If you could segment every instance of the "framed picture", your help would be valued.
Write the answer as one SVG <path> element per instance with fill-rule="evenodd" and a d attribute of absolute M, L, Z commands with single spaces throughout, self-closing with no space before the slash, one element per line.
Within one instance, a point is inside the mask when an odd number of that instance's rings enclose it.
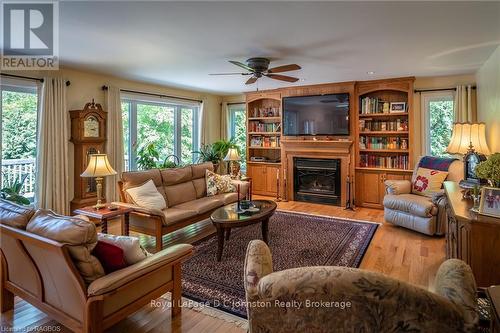
<path fill-rule="evenodd" d="M 406 102 L 391 102 L 390 105 L 390 113 L 405 113 L 406 111 Z"/>
<path fill-rule="evenodd" d="M 500 217 L 500 188 L 486 187 L 481 188 L 481 197 L 479 209 L 479 214 L 486 215 L 496 217 Z"/>

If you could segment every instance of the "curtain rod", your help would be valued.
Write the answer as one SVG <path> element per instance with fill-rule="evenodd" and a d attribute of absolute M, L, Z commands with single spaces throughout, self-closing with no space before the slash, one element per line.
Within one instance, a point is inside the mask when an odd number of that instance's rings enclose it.
<path fill-rule="evenodd" d="M 163 98 L 171 98 L 189 101 L 200 102 L 198 103 L 203 103 L 203 101 L 184 97 L 181 97 L 168 95 L 153 93 L 138 91 L 124 89 L 120 89 L 121 92 L 125 92 L 132 93 L 147 95 L 152 96 Z M 108 86 L 104 85 L 102 86 L 102 90 L 108 90 Z"/>
<path fill-rule="evenodd" d="M 414 91 L 415 93 L 426 92 L 443 91 L 456 91 L 456 87 L 452 88 L 445 88 L 427 89 L 415 89 Z M 475 89 L 476 89 L 476 86 L 473 86 L 470 88 Z"/>
<path fill-rule="evenodd" d="M 14 75 L 10 74 L 0 73 L 1 76 L 5 76 L 8 77 L 24 79 L 38 81 L 43 83 L 44 81 L 44 79 L 43 78 L 39 78 L 24 76 Z M 69 80 L 65 82 L 66 86 L 70 86 L 71 82 Z"/>

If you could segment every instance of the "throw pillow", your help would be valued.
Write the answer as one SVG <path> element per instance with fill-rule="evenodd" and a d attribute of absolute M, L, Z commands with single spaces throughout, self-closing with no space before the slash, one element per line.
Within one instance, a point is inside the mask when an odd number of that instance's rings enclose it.
<path fill-rule="evenodd" d="M 124 251 L 119 247 L 109 243 L 102 241 L 98 241 L 96 246 L 93 251 L 92 254 L 97 257 L 100 262 L 104 268 L 106 274 L 128 267 L 124 257 Z"/>
<path fill-rule="evenodd" d="M 106 242 L 119 247 L 123 250 L 124 254 L 125 261 L 127 265 L 131 265 L 143 260 L 147 257 L 147 252 L 140 246 L 139 238 L 135 237 L 125 236 L 120 236 L 108 234 L 98 233 L 98 240 L 102 242 Z"/>
<path fill-rule="evenodd" d="M 419 167 L 413 180 L 412 189 L 412 193 L 419 195 L 431 197 L 434 193 L 439 192 L 448 174 L 448 172 L 441 171 L 423 168 Z"/>
<path fill-rule="evenodd" d="M 127 189 L 126 191 L 130 196 L 135 204 L 138 206 L 149 209 L 157 209 L 162 210 L 168 207 L 164 198 L 158 191 L 152 179 L 139 186 Z"/>
<path fill-rule="evenodd" d="M 207 196 L 212 196 L 223 193 L 235 192 L 236 189 L 232 182 L 230 175 L 220 175 L 213 172 L 207 169 L 206 174 Z"/>

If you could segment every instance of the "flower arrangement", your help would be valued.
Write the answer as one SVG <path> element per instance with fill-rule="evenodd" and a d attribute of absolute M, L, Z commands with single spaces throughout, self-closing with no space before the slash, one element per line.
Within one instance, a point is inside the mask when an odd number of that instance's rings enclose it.
<path fill-rule="evenodd" d="M 486 160 L 478 164 L 475 170 L 476 176 L 483 179 L 487 179 L 491 184 L 489 185 L 496 187 L 500 187 L 500 153 L 496 153 L 492 155 Z"/>

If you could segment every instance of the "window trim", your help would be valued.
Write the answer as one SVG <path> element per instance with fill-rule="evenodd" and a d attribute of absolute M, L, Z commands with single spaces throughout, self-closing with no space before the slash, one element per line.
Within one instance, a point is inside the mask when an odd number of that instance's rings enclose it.
<path fill-rule="evenodd" d="M 429 107 L 431 101 L 450 101 L 454 102 L 455 92 L 453 91 L 436 91 L 432 92 L 421 92 L 421 106 L 422 114 L 421 118 L 422 134 L 422 146 L 421 148 L 423 155 L 430 156 L 431 152 L 430 141 L 430 111 Z"/>
<path fill-rule="evenodd" d="M 237 103 L 239 104 L 234 104 L 228 105 L 229 123 L 229 139 L 233 139 L 235 135 L 235 129 L 236 131 L 235 124 L 234 120 L 235 118 L 235 113 L 241 111 L 245 113 L 246 111 L 246 107 L 245 103 Z M 246 119 L 246 114 L 245 117 Z"/>

